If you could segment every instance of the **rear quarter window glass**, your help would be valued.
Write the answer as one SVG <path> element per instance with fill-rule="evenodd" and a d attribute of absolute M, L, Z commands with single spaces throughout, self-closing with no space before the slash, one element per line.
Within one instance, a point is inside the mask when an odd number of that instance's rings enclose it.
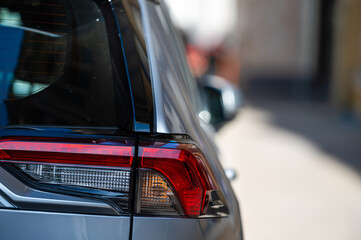
<path fill-rule="evenodd" d="M 127 86 L 122 85 L 120 74 L 115 74 L 112 70 L 123 71 L 121 66 L 114 66 L 113 55 L 108 38 L 118 33 L 112 30 L 110 34 L 100 3 L 89 0 L 1 0 L 0 5 L 0 126 L 24 124 L 31 125 L 108 126 L 125 127 L 129 125 L 131 116 L 130 101 Z"/>

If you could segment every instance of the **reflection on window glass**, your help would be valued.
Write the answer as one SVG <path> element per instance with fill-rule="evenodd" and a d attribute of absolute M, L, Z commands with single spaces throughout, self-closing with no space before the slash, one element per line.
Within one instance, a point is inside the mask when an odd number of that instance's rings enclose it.
<path fill-rule="evenodd" d="M 117 126 L 117 116 L 121 116 L 126 119 L 130 113 L 128 106 L 128 96 L 122 87 L 121 83 L 114 84 L 114 76 L 108 37 L 113 36 L 107 32 L 106 22 L 100 7 L 95 1 L 89 0 L 0 0 L 0 126 L 19 124 L 43 125 L 100 126 Z M 115 93 L 122 93 L 118 101 L 124 104 L 119 107 L 115 107 Z M 123 124 L 128 124 L 129 120 L 125 120 Z M 107 4 L 106 0 L 101 4 Z M 124 112 L 116 114 L 116 111 Z"/>
<path fill-rule="evenodd" d="M 66 34 L 69 30 L 70 26 L 67 22 L 67 16 L 63 5 L 55 1 L 50 2 L 36 1 L 32 2 L 28 1 L 8 1 L 2 1 L 0 11 L 0 74 L 2 85 L 1 99 L 11 99 L 24 97 L 35 93 L 45 88 L 59 78 L 63 71 L 66 57 Z"/>

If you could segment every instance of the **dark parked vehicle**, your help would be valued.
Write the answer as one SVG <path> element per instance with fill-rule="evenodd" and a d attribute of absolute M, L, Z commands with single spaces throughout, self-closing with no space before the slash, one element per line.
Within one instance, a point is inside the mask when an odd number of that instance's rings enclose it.
<path fill-rule="evenodd" d="M 242 239 L 242 233 L 238 202 L 219 162 L 213 141 L 211 127 L 198 116 L 204 115 L 204 104 L 200 101 L 201 89 L 192 78 L 185 60 L 183 48 L 162 2 L 153 0 L 1 0 L 0 5 L 0 239 L 172 239 Z"/>

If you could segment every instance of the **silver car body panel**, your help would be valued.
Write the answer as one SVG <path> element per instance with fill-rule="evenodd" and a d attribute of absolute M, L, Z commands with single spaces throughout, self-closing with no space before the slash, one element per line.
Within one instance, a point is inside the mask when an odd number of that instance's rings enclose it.
<path fill-rule="evenodd" d="M 170 240 L 198 239 L 200 240 L 204 239 L 200 224 L 198 219 L 173 218 L 147 217 L 134 217 L 133 224 L 133 240 L 141 240 L 145 239 L 150 240 Z"/>
<path fill-rule="evenodd" d="M 129 217 L 115 216 L 101 216 L 93 215 L 71 214 L 44 212 L 2 209 L 0 212 L 0 239 L 13 240 L 38 240 L 42 239 L 63 240 L 65 239 L 70 240 L 110 240 L 129 239 Z"/>

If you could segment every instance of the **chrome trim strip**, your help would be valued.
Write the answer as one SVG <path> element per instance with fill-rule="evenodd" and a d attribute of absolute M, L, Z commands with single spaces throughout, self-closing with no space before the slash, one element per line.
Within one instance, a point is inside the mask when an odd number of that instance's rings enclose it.
<path fill-rule="evenodd" d="M 142 19 L 144 31 L 145 41 L 147 48 L 147 52 L 149 59 L 151 80 L 153 93 L 154 125 L 154 132 L 161 133 L 168 133 L 169 130 L 165 121 L 164 116 L 164 108 L 163 110 L 164 102 L 162 92 L 162 88 L 158 70 L 157 61 L 153 47 L 154 45 L 152 37 L 152 30 L 150 24 L 150 20 L 147 7 L 147 4 L 151 4 L 147 1 L 143 0 L 138 0 L 142 15 Z"/>
<path fill-rule="evenodd" d="M 15 206 L 9 202 L 2 196 L 0 194 L 0 207 L 11 208 L 15 208 Z"/>
<path fill-rule="evenodd" d="M 37 197 L 33 197 L 22 195 L 17 194 L 11 191 L 6 187 L 2 184 L 0 182 L 0 189 L 11 199 L 15 202 L 30 203 L 44 204 L 61 205 L 82 206 L 86 205 L 88 207 L 108 207 L 110 206 L 104 203 L 92 202 L 79 201 L 75 201 L 62 199 L 54 199 L 43 197 L 41 198 Z M 33 192 L 27 187 L 25 187 L 25 191 L 23 192 Z"/>

